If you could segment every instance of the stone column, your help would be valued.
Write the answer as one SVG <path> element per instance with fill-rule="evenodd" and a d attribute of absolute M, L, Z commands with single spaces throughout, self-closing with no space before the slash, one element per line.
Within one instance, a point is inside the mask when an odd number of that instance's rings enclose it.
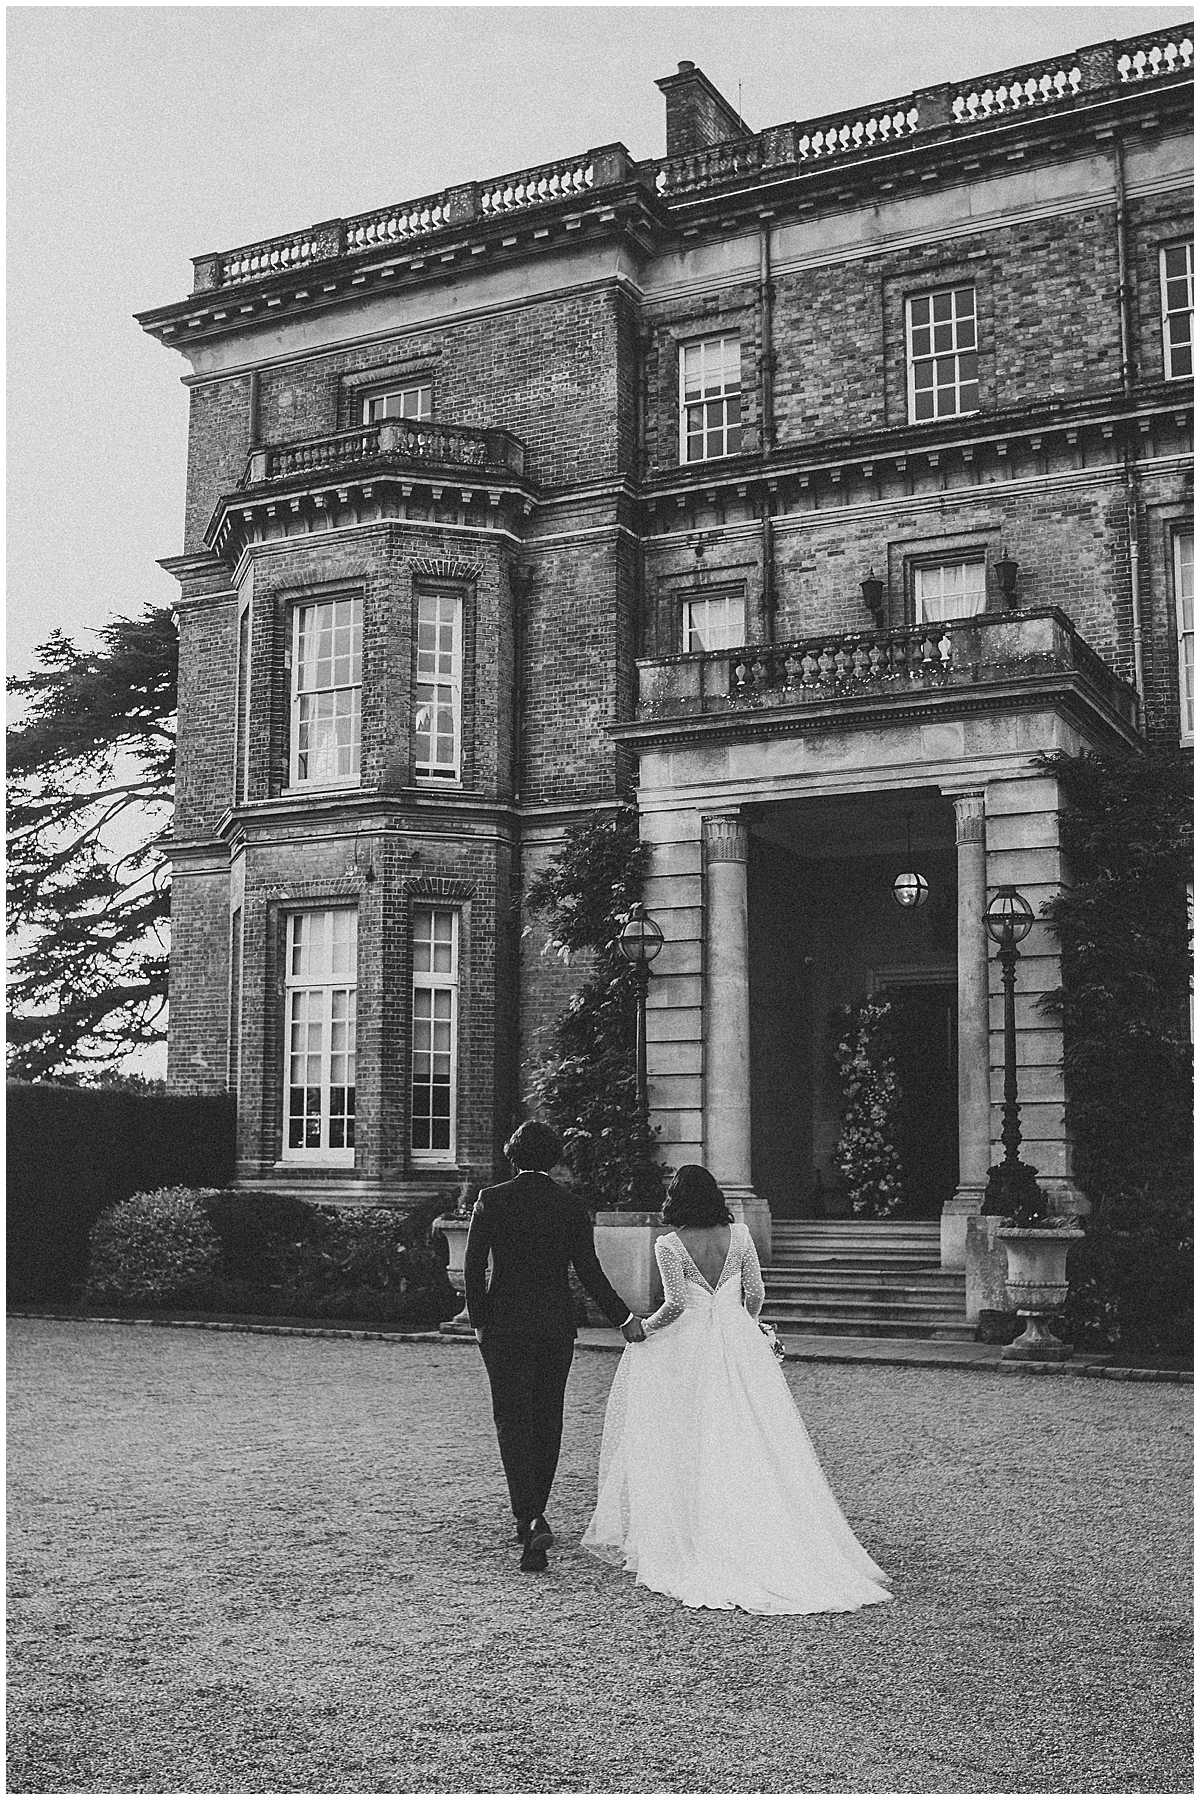
<path fill-rule="evenodd" d="M 989 1064 L 988 939 L 984 918 L 986 903 L 985 795 L 981 790 L 953 795 L 957 851 L 957 980 L 959 1181 L 954 1195 L 944 1206 L 941 1224 L 941 1261 L 944 1268 L 965 1267 L 967 1221 L 981 1212 L 989 1165 L 990 1115 Z"/>
<path fill-rule="evenodd" d="M 748 831 L 738 813 L 709 815 L 703 819 L 705 970 L 704 1001 L 705 1066 L 704 1099 L 705 1162 L 727 1196 L 732 1212 L 748 1224 L 762 1259 L 770 1255 L 770 1215 L 768 1205 L 753 1192 L 751 1172 L 749 951 L 747 883 Z"/>

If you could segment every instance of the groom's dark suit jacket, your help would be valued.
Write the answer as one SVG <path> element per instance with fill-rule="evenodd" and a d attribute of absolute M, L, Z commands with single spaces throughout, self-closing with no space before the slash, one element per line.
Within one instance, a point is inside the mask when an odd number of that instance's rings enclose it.
<path fill-rule="evenodd" d="M 541 1172 L 521 1171 L 514 1179 L 481 1192 L 474 1206 L 465 1255 L 466 1302 L 472 1327 L 494 1335 L 563 1339 L 575 1336 L 574 1306 L 567 1272 L 572 1264 L 583 1285 L 612 1325 L 619 1326 L 629 1317 L 629 1309 L 605 1278 L 595 1251 L 591 1221 L 581 1201 Z M 493 1258 L 492 1277 L 487 1281 L 488 1252 Z"/>

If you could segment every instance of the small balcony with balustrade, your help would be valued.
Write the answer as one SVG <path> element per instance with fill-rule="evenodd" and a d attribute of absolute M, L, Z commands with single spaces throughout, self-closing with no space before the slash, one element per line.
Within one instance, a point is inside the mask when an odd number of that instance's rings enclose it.
<path fill-rule="evenodd" d="M 238 544 L 383 518 L 420 517 L 446 523 L 511 524 L 531 510 L 535 492 L 526 474 L 526 450 L 521 440 L 505 430 L 407 418 L 389 418 L 336 433 L 251 450 L 238 487 L 220 498 L 206 535 L 209 547 L 226 556 Z"/>
<path fill-rule="evenodd" d="M 635 715 L 614 728 L 615 735 L 641 751 L 743 738 L 803 736 L 863 730 L 886 734 L 903 723 L 1026 716 L 1047 710 L 1063 715 L 1091 742 L 1139 744 L 1139 706 L 1135 691 L 1089 646 L 1063 611 L 1047 606 L 888 629 L 820 633 L 800 638 L 640 660 Z"/>

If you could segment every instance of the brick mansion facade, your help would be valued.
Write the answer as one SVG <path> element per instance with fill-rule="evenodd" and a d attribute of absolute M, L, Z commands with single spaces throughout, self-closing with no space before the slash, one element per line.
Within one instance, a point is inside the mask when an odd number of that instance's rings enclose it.
<path fill-rule="evenodd" d="M 943 1265 L 957 1267 L 1000 1135 L 1001 1005 L 982 914 L 996 885 L 1014 882 L 1037 910 L 1063 880 L 1056 783 L 1039 754 L 1192 739 L 1192 85 L 1190 36 L 1180 27 L 809 121 L 752 130 L 693 64 L 664 79 L 667 156 L 639 163 L 619 143 L 195 260 L 194 293 L 139 320 L 186 359 L 191 428 L 184 546 L 166 565 L 180 581 L 180 722 L 173 878 L 169 1084 L 237 1095 L 239 1181 L 393 1201 L 495 1175 L 539 1029 L 565 1004 L 574 979 L 524 926 L 521 895 L 572 824 L 633 795 L 651 862 L 645 900 L 665 934 L 649 997 L 649 1098 L 666 1162 L 707 1161 L 757 1233 L 836 1204 L 830 1013 L 872 992 L 892 996 L 905 1032 L 909 1129 L 924 1171 L 916 1213 L 939 1223 Z M 1021 954 L 1018 1029 L 1024 1148 L 1066 1210 L 1078 1207 L 1065 1124 L 1060 1031 L 1037 1001 L 1059 981 L 1056 943 L 1039 920 Z M 929 883 L 924 906 L 898 907 L 891 884 L 907 868 Z"/>

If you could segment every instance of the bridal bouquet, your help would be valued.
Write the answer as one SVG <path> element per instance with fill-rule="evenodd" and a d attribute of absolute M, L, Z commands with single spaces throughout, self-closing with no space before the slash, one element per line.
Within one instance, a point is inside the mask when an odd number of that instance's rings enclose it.
<path fill-rule="evenodd" d="M 785 1349 L 776 1332 L 774 1327 L 768 1323 L 759 1320 L 759 1328 L 765 1337 L 773 1353 L 778 1361 L 782 1362 L 785 1357 Z"/>

